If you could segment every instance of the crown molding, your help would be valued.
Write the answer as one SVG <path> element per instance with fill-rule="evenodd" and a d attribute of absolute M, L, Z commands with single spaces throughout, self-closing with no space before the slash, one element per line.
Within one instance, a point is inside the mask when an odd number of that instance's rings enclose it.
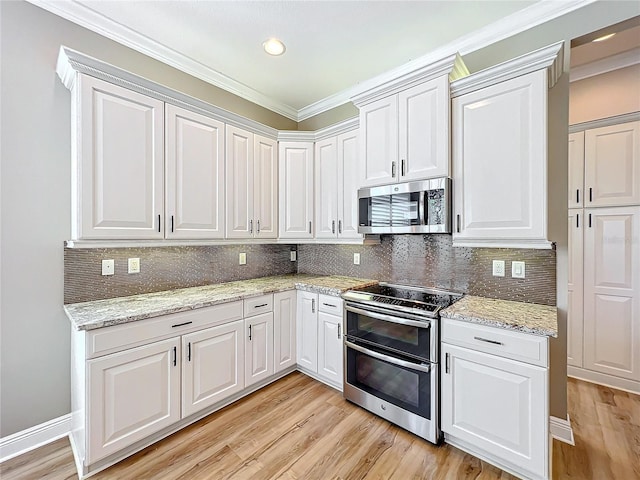
<path fill-rule="evenodd" d="M 574 124 L 569 126 L 569 133 L 573 133 L 591 129 L 603 127 L 637 121 L 640 121 L 640 112 L 633 112 L 625 114 L 590 121 Z"/>
<path fill-rule="evenodd" d="M 457 52 L 464 55 L 591 4 L 597 0 L 566 0 L 561 2 L 541 1 L 434 50 L 427 54 L 397 68 L 389 71 L 297 110 L 290 106 L 277 101 L 198 62 L 92 10 L 88 7 L 75 1 L 37 0 L 26 0 L 31 3 L 52 13 L 202 80 L 279 114 L 298 122 L 345 104 L 352 98 L 366 91 L 420 69 Z"/>
<path fill-rule="evenodd" d="M 321 129 L 314 132 L 316 141 L 319 140 L 351 131 L 356 130 L 359 126 L 359 117 L 353 117 L 353 118 L 337 123 Z"/>
<path fill-rule="evenodd" d="M 619 69 L 635 65 L 640 63 L 640 48 L 636 48 L 605 58 L 571 68 L 570 73 L 570 82 L 578 81 L 595 76 L 613 71 Z"/>
<path fill-rule="evenodd" d="M 548 88 L 553 87 L 563 72 L 564 44 L 562 41 L 526 54 L 483 70 L 451 83 L 450 88 L 452 98 L 520 76 L 543 69 L 547 69 L 548 75 Z"/>
<path fill-rule="evenodd" d="M 273 139 L 277 138 L 278 130 L 208 103 L 164 86 L 142 77 L 61 45 L 57 62 L 56 71 L 64 85 L 70 90 L 74 89 L 77 82 L 78 74 L 85 74 L 123 87 L 170 104 L 174 105 L 209 116 L 228 124 L 252 131 Z"/>
<path fill-rule="evenodd" d="M 311 131 L 300 131 L 288 130 L 278 131 L 277 139 L 280 143 L 280 141 L 310 142 L 315 142 L 315 132 Z"/>

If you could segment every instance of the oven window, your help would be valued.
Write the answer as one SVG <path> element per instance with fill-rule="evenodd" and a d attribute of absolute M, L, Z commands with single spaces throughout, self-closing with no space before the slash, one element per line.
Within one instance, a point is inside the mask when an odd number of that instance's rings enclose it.
<path fill-rule="evenodd" d="M 378 359 L 347 347 L 347 382 L 352 385 L 364 391 L 404 409 L 428 419 L 431 415 L 430 382 L 430 372 L 422 372 L 399 366 Z"/>
<path fill-rule="evenodd" d="M 424 328 L 406 325 L 376 318 L 374 313 L 364 314 L 354 312 L 347 310 L 346 320 L 347 326 L 347 335 L 354 338 L 364 341 L 369 344 L 385 347 L 409 356 L 425 360 L 430 360 L 430 339 L 431 329 L 426 322 Z"/>

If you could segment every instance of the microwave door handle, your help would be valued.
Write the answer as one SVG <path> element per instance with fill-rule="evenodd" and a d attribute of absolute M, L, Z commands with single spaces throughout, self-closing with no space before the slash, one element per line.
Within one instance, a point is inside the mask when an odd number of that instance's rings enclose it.
<path fill-rule="evenodd" d="M 390 322 L 419 328 L 431 328 L 431 321 L 420 321 L 408 319 L 403 318 L 379 313 L 368 310 L 357 308 L 349 305 L 345 306 L 345 310 L 350 312 L 377 319 Z"/>
<path fill-rule="evenodd" d="M 419 199 L 418 207 L 419 211 L 418 212 L 420 220 L 420 224 L 423 225 L 428 225 L 427 210 L 425 209 L 426 201 L 426 197 L 428 193 L 429 192 L 423 191 L 425 192 L 421 192 Z"/>
<path fill-rule="evenodd" d="M 392 364 L 410 369 L 427 373 L 431 371 L 432 365 L 423 365 L 402 360 L 398 358 L 394 357 L 374 351 L 353 343 L 349 341 L 345 341 L 345 345 L 349 348 L 351 348 L 364 354 L 372 357 Z"/>

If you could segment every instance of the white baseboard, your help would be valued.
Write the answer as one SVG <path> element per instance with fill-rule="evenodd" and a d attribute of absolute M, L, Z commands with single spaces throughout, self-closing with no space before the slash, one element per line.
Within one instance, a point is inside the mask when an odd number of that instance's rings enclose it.
<path fill-rule="evenodd" d="M 0 438 L 0 463 L 32 450 L 66 436 L 71 432 L 71 414 L 67 414 L 62 416 L 13 434 L 6 437 Z"/>
<path fill-rule="evenodd" d="M 571 445 L 575 446 L 574 436 L 569 417 L 568 415 L 566 420 L 554 416 L 550 416 L 550 432 L 552 437 L 558 440 Z"/>
<path fill-rule="evenodd" d="M 635 394 L 640 396 L 640 382 L 622 378 L 569 365 L 568 364 L 567 369 L 568 376 L 574 378 L 620 390 Z"/>

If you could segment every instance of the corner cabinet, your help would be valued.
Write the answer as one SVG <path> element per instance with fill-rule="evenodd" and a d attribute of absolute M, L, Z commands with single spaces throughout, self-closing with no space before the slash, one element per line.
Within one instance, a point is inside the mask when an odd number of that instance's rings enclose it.
<path fill-rule="evenodd" d="M 442 381 L 441 427 L 447 442 L 524 479 L 541 480 L 550 478 L 548 386 L 548 339 L 541 337 L 443 318 L 441 360 L 443 366 Z"/>
<path fill-rule="evenodd" d="M 452 84 L 454 216 L 453 246 L 531 248 L 551 248 L 548 233 L 549 202 L 547 141 L 548 131 L 548 91 L 560 75 L 562 66 L 562 44 L 557 44 L 469 76 Z"/>
<path fill-rule="evenodd" d="M 312 239 L 314 235 L 313 225 L 314 207 L 314 191 L 313 186 L 314 180 L 313 157 L 314 145 L 312 141 L 306 142 L 279 142 L 279 238 L 296 239 Z"/>
<path fill-rule="evenodd" d="M 367 187 L 450 175 L 450 136 L 449 132 L 450 118 L 449 80 L 468 74 L 459 56 L 455 55 L 427 67 L 363 93 L 352 99 L 360 111 L 360 127 L 361 131 L 360 152 L 361 187 Z"/>

